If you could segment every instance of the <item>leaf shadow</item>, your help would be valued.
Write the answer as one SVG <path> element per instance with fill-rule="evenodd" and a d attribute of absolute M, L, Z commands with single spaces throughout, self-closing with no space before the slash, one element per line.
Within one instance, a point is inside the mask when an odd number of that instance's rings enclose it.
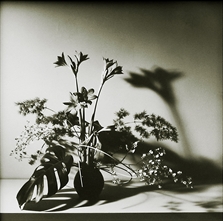
<path fill-rule="evenodd" d="M 50 197 L 44 198 L 40 201 L 37 204 L 35 201 L 31 201 L 27 203 L 23 209 L 23 210 L 30 211 L 35 211 L 50 212 L 61 211 L 69 209 L 73 207 L 79 203 L 80 201 L 77 194 L 76 194 L 74 189 L 68 188 L 58 191 L 57 193 Z"/>
<path fill-rule="evenodd" d="M 53 212 L 64 211 L 73 208 L 77 208 L 86 207 L 94 205 L 101 205 L 110 203 L 134 196 L 138 194 L 157 189 L 157 187 L 147 186 L 149 185 L 144 185 L 133 187 L 131 185 L 127 186 L 116 185 L 111 183 L 109 185 L 110 180 L 109 182 L 105 182 L 104 188 L 101 194 L 98 199 L 89 201 L 80 199 L 76 192 L 75 192 L 74 188 L 68 188 L 60 190 L 59 192 L 52 196 L 47 198 L 43 198 L 40 202 L 36 203 L 33 201 L 27 203 L 23 209 L 27 211 L 32 211 Z"/>
<path fill-rule="evenodd" d="M 70 188 L 68 186 L 62 189 L 52 196 L 43 199 L 37 203 L 35 201 L 31 201 L 25 205 L 23 209 L 27 211 L 50 212 L 54 212 L 65 211 L 74 208 L 78 209 L 79 208 L 87 207 L 92 206 L 99 206 L 116 202 L 126 199 L 130 198 L 139 194 L 143 194 L 143 197 L 141 199 L 141 203 L 137 201 L 137 205 L 144 202 L 148 199 L 147 193 L 159 190 L 157 186 L 152 186 L 146 185 L 140 181 L 132 181 L 131 183 L 122 185 L 117 185 L 112 183 L 110 179 L 105 182 L 103 190 L 98 199 L 93 200 L 89 201 L 87 200 L 83 200 L 79 197 L 74 188 Z M 197 191 L 197 189 L 189 190 L 184 187 L 180 185 L 174 185 L 170 183 L 163 186 L 163 190 L 176 191 L 183 193 L 189 191 Z"/>

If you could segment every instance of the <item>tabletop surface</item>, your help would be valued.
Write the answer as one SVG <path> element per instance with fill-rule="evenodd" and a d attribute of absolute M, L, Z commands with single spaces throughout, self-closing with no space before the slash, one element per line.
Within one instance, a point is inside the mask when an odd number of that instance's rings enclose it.
<path fill-rule="evenodd" d="M 104 188 L 98 201 L 91 202 L 80 200 L 73 187 L 72 183 L 68 183 L 67 186 L 51 197 L 44 198 L 38 203 L 30 202 L 21 210 L 18 205 L 16 198 L 16 195 L 18 191 L 26 181 L 25 179 L 1 179 L 0 187 L 1 193 L 0 209 L 1 213 L 37 213 L 41 212 L 66 213 L 156 213 L 162 212 L 166 213 L 195 212 L 207 213 L 212 212 L 223 212 L 222 199 L 222 189 L 223 185 L 221 184 L 198 185 L 191 189 L 180 188 L 164 189 L 155 189 L 141 182 L 133 182 L 126 186 L 118 186 L 109 181 L 105 181 Z"/>

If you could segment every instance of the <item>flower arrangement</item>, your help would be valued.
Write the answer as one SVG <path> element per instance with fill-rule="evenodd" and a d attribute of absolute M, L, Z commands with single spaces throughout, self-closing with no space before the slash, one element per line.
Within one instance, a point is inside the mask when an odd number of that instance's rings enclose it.
<path fill-rule="evenodd" d="M 135 169 L 133 165 L 125 162 L 127 155 L 134 155 L 139 143 L 144 139 L 152 136 L 158 140 L 170 140 L 174 142 L 178 141 L 177 129 L 163 118 L 153 114 L 149 115 L 146 111 L 134 114 L 132 122 L 126 121 L 126 118 L 130 115 L 128 111 L 122 108 L 115 113 L 114 125 L 103 127 L 96 118 L 96 112 L 100 95 L 105 84 L 108 81 L 116 75 L 124 74 L 122 68 L 116 61 L 107 58 L 103 58 L 104 64 L 100 86 L 96 94 L 94 88 L 88 89 L 79 86 L 78 78 L 80 65 L 90 57 L 86 54 L 76 52 L 75 59 L 68 56 L 66 60 L 63 52 L 58 58 L 55 63 L 56 67 L 63 66 L 69 67 L 75 78 L 75 92 L 70 92 L 70 100 L 62 103 L 66 106 L 63 110 L 57 112 L 46 106 L 47 100 L 38 98 L 15 103 L 19 108 L 19 113 L 25 116 L 29 114 L 35 115 L 35 123 L 26 125 L 24 130 L 19 137 L 16 138 L 16 146 L 10 155 L 15 155 L 17 159 L 21 160 L 28 157 L 30 164 L 39 163 L 29 180 L 22 186 L 17 195 L 17 200 L 20 207 L 24 208 L 25 204 L 31 201 L 39 202 L 43 197 L 47 197 L 53 195 L 67 184 L 70 179 L 73 179 L 74 187 L 80 198 L 89 200 L 97 198 L 103 189 L 104 185 L 104 179 L 101 171 L 106 172 L 112 176 L 112 182 L 118 185 L 123 185 L 130 182 L 133 179 L 138 179 L 150 185 L 155 185 L 160 189 L 165 180 L 170 179 L 174 182 L 179 182 L 183 184 L 187 187 L 192 187 L 192 179 L 183 175 L 181 171 L 175 172 L 169 167 L 162 162 L 165 155 L 165 150 L 161 148 L 150 150 L 142 155 L 140 162 L 135 163 L 141 167 Z M 34 140 L 38 140 L 43 143 L 36 152 L 28 153 L 28 147 Z M 93 106 L 93 112 L 89 120 L 86 119 L 86 112 L 91 104 Z M 117 169 L 125 174 L 128 179 L 120 179 Z M 70 171 L 74 166 L 77 170 L 75 176 L 71 177 Z M 116 153 L 121 153 L 123 157 L 116 157 Z"/>

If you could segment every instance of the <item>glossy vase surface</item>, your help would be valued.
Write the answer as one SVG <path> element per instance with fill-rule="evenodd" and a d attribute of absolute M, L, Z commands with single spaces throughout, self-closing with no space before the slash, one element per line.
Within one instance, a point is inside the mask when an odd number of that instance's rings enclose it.
<path fill-rule="evenodd" d="M 104 180 L 103 176 L 98 168 L 93 167 L 95 166 L 90 166 L 84 163 L 80 163 L 80 168 L 76 174 L 74 180 L 74 187 L 76 191 L 81 199 L 90 200 L 95 200 L 99 198 L 99 196 L 103 189 L 104 185 Z"/>

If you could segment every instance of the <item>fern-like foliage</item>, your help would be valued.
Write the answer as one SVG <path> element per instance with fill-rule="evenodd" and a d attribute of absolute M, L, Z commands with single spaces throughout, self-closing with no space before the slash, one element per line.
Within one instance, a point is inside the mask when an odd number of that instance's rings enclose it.
<path fill-rule="evenodd" d="M 151 136 L 155 137 L 158 141 L 166 140 L 170 140 L 176 142 L 178 142 L 178 136 L 177 129 L 168 122 L 163 118 L 157 115 L 152 114 L 148 115 L 146 111 L 139 112 L 141 113 L 136 113 L 133 117 L 133 121 L 128 121 L 127 123 L 125 118 L 129 116 L 130 115 L 128 111 L 123 108 L 122 108 L 117 112 L 115 113 L 116 117 L 113 121 L 114 122 L 114 126 L 116 133 L 118 132 L 123 135 L 122 139 L 127 146 L 128 146 L 127 149 L 133 151 L 132 147 L 133 148 L 135 149 L 135 145 L 134 145 L 137 140 L 142 142 L 144 138 L 145 139 L 152 137 Z"/>
<path fill-rule="evenodd" d="M 71 155 L 66 155 L 64 147 L 59 146 L 52 146 L 47 149 L 45 154 L 41 160 L 41 164 L 37 167 L 32 175 L 28 181 L 22 186 L 17 195 L 17 200 L 20 208 L 24 208 L 25 204 L 31 201 L 39 202 L 43 197 L 47 197 L 52 195 L 56 193 L 60 189 L 64 187 L 68 182 L 68 177 L 71 167 L 73 163 L 73 159 Z"/>

